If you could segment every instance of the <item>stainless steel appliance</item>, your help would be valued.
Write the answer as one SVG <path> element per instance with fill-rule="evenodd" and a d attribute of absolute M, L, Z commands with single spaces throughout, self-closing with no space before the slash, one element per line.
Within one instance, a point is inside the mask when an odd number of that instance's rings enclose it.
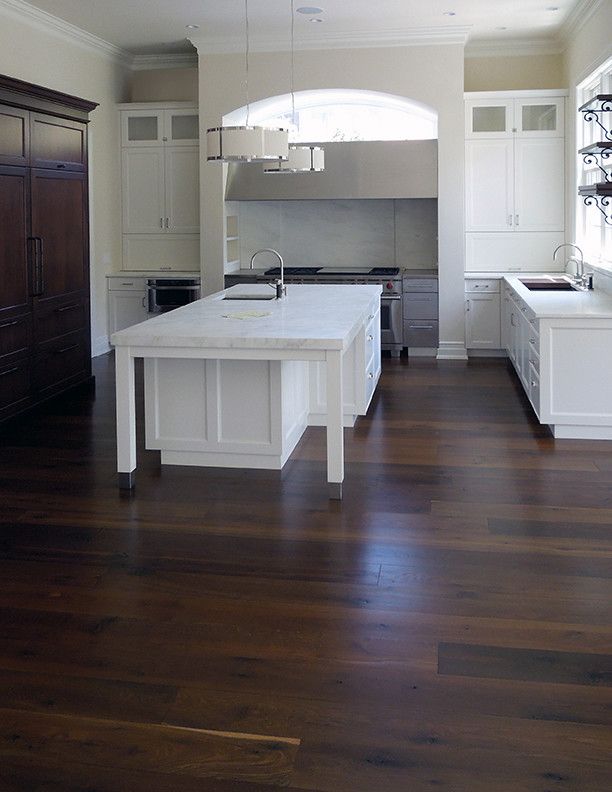
<path fill-rule="evenodd" d="M 322 267 L 284 267 L 284 283 L 359 284 L 380 284 L 383 288 L 381 299 L 381 348 L 390 351 L 393 356 L 399 356 L 403 345 L 402 280 L 397 267 L 349 268 Z M 266 270 L 264 277 L 279 277 L 281 268 L 276 267 Z"/>
<path fill-rule="evenodd" d="M 153 314 L 164 313 L 185 305 L 200 298 L 201 294 L 200 277 L 161 277 L 159 278 L 151 278 L 147 280 L 148 306 L 148 313 Z"/>

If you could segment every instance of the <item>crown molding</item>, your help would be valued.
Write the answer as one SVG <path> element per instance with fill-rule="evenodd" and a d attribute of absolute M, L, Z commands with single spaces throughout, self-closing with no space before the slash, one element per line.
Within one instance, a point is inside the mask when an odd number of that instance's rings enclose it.
<path fill-rule="evenodd" d="M 579 0 L 569 13 L 561 28 L 559 37 L 565 46 L 569 43 L 571 37 L 575 35 L 604 4 L 604 0 Z"/>
<path fill-rule="evenodd" d="M 62 39 L 103 55 L 129 67 L 132 61 L 132 55 L 124 50 L 59 18 L 31 5 L 23 0 L 0 0 L 0 13 L 11 16 L 21 21 L 25 20 L 34 27 L 43 32 L 55 35 Z"/>
<path fill-rule="evenodd" d="M 471 28 L 467 26 L 447 26 L 443 27 L 429 27 L 328 34 L 314 38 L 296 40 L 294 46 L 295 50 L 317 50 L 438 45 L 445 44 L 456 44 L 465 45 Z M 219 54 L 243 52 L 245 47 L 244 36 L 222 38 L 193 35 L 188 38 L 201 54 Z M 249 39 L 249 49 L 253 52 L 282 52 L 290 50 L 290 40 L 266 39 L 260 37 Z"/>
<path fill-rule="evenodd" d="M 477 39 L 469 41 L 466 46 L 465 53 L 465 58 L 505 56 L 506 57 L 519 56 L 552 55 L 562 54 L 565 45 L 556 38 L 517 38 L 513 39 L 495 38 L 488 39 Z"/>
<path fill-rule="evenodd" d="M 134 56 L 131 62 L 132 68 L 134 70 L 176 69 L 197 67 L 198 63 L 198 56 L 196 51 L 192 53 L 168 54 L 138 55 Z"/>

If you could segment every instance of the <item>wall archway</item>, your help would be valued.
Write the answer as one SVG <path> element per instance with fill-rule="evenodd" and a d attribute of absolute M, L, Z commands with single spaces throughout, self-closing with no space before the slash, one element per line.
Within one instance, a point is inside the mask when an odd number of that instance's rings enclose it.
<path fill-rule="evenodd" d="M 251 103 L 248 109 L 244 106 L 225 115 L 222 122 L 227 125 L 238 125 L 279 126 L 290 129 L 290 142 L 322 142 L 349 140 L 411 140 L 434 139 L 438 138 L 438 116 L 436 111 L 431 107 L 404 97 L 377 91 L 350 89 L 319 89 L 294 92 L 293 96 L 289 93 L 271 97 Z"/>

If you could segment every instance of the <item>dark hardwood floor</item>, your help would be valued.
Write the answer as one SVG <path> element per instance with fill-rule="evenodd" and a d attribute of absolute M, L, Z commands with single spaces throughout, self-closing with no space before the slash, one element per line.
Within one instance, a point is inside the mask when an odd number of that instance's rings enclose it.
<path fill-rule="evenodd" d="M 385 359 L 383 376 L 368 416 L 347 432 L 345 498 L 342 504 L 326 500 L 324 430 L 309 429 L 282 475 L 273 472 L 160 467 L 157 454 L 140 449 L 136 491 L 132 495 L 116 489 L 112 357 L 96 358 L 97 392 L 67 395 L 0 429 L 0 791 L 5 792 L 270 792 L 280 787 L 315 792 L 610 792 L 612 779 L 612 442 L 555 440 L 537 422 L 506 362 L 440 363 Z"/>

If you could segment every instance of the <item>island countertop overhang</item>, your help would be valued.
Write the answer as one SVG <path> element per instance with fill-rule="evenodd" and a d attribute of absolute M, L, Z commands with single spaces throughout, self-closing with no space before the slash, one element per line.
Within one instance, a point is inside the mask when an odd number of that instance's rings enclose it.
<path fill-rule="evenodd" d="M 242 284 L 211 295 L 168 313 L 114 333 L 110 342 L 117 347 L 127 346 L 173 348 L 266 349 L 343 350 L 349 347 L 356 334 L 367 320 L 373 305 L 377 305 L 383 288 L 378 285 L 287 285 L 287 296 L 279 300 L 223 300 L 225 294 L 269 294 L 269 287 L 262 284 Z M 248 317 L 253 312 L 261 315 Z"/>

